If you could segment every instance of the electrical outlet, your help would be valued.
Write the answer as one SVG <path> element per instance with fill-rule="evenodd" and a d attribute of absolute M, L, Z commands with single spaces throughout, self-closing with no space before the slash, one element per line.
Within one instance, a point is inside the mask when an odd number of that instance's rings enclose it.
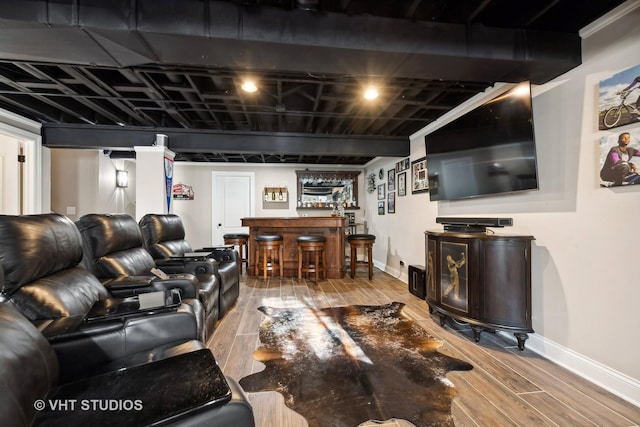
<path fill-rule="evenodd" d="M 405 265 L 404 261 L 400 260 L 400 262 L 399 260 L 400 266 L 404 266 Z"/>

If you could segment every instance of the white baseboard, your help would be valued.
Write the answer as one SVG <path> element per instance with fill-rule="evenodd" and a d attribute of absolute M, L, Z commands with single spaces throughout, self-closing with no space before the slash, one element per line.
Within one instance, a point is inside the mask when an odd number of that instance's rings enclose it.
<path fill-rule="evenodd" d="M 569 370 L 583 378 L 603 388 L 625 400 L 639 407 L 640 407 L 640 381 L 634 379 L 580 354 L 568 348 L 562 346 L 537 334 L 528 334 L 529 338 L 526 342 L 526 348 L 559 365 Z M 513 334 L 500 331 L 501 335 L 515 342 L 516 340 Z"/>
<path fill-rule="evenodd" d="M 385 264 L 378 262 L 374 260 L 373 264 L 377 268 L 385 272 L 390 275 L 394 276 L 395 278 L 408 284 L 408 272 L 403 269 L 396 269 Z"/>

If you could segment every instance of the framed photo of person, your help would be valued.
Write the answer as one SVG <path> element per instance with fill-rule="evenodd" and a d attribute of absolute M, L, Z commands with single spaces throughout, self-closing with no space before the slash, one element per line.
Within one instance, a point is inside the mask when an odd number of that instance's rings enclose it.
<path fill-rule="evenodd" d="M 401 172 L 405 170 L 409 169 L 409 158 L 406 158 L 396 163 L 396 173 Z"/>
<path fill-rule="evenodd" d="M 395 192 L 388 192 L 387 195 L 387 209 L 388 213 L 395 213 Z"/>
<path fill-rule="evenodd" d="M 412 162 L 411 165 L 412 189 L 412 194 L 420 193 L 429 191 L 429 186 L 427 173 L 426 156 Z"/>
<path fill-rule="evenodd" d="M 612 133 L 601 137 L 599 142 L 600 162 L 598 173 L 601 187 L 607 187 L 636 185 L 640 184 L 640 174 L 633 164 L 637 164 L 640 159 L 640 126 L 620 132 Z M 628 162 L 623 160 L 623 154 L 629 155 L 630 159 Z M 621 143 L 627 146 L 624 154 L 620 148 Z"/>
<path fill-rule="evenodd" d="M 389 169 L 387 173 L 387 178 L 388 176 L 387 183 L 387 188 L 388 192 L 392 192 L 395 191 L 395 169 Z"/>
<path fill-rule="evenodd" d="M 378 202 L 378 215 L 384 215 L 385 213 L 385 204 L 384 200 Z"/>
<path fill-rule="evenodd" d="M 385 198 L 385 184 L 383 183 L 384 184 L 379 184 L 377 187 L 377 199 L 380 200 L 384 200 Z"/>
<path fill-rule="evenodd" d="M 399 197 L 401 196 L 405 196 L 406 194 L 406 172 L 402 172 L 402 173 L 397 174 L 396 179 L 397 177 L 397 192 Z"/>

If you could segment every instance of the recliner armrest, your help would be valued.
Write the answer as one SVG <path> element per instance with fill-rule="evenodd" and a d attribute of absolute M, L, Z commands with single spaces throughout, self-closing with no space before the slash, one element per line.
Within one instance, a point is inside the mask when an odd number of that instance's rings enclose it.
<path fill-rule="evenodd" d="M 88 322 L 80 321 L 76 330 L 63 323 L 67 322 L 62 318 L 49 324 L 42 332 L 48 337 L 57 355 L 60 367 L 60 381 L 64 382 L 88 376 L 100 366 L 142 351 L 148 351 L 156 347 L 174 342 L 178 343 L 199 339 L 195 315 L 187 308 L 183 311 L 179 310 L 174 312 L 156 313 L 143 316 L 102 321 Z"/>
<path fill-rule="evenodd" d="M 155 259 L 156 266 L 166 273 L 187 273 L 195 275 L 204 274 L 215 274 L 217 271 L 217 261 L 204 255 L 200 256 L 172 256 L 171 258 L 161 259 Z"/>
<path fill-rule="evenodd" d="M 219 247 L 205 248 L 206 249 L 212 249 L 208 256 L 213 259 L 220 263 L 239 263 L 239 255 L 237 250 L 235 250 L 233 246 L 223 246 Z"/>
<path fill-rule="evenodd" d="M 183 299 L 196 299 L 199 287 L 197 279 L 193 274 L 185 273 L 170 274 L 168 279 L 162 279 L 153 275 L 145 276 L 123 276 L 105 281 L 103 284 L 113 297 L 126 297 L 154 291 L 164 291 L 172 289 L 179 289 Z"/>
<path fill-rule="evenodd" d="M 111 319 L 97 322 L 93 322 L 89 324 L 84 321 L 82 316 L 70 316 L 50 320 L 47 324 L 42 324 L 39 328 L 40 331 L 48 340 L 52 344 L 94 335 L 116 332 L 124 327 L 125 320 L 122 318 Z"/>
<path fill-rule="evenodd" d="M 37 414 L 33 426 L 48 425 L 85 426 L 94 424 L 98 413 L 102 424 L 124 426 L 157 425 L 167 422 L 179 424 L 182 419 L 187 420 L 196 413 L 200 418 L 208 412 L 214 417 L 217 409 L 230 401 L 232 392 L 210 350 L 203 349 L 153 362 L 88 378 L 55 388 L 48 395 L 45 402 L 60 401 L 68 402 L 73 401 L 79 406 L 72 411 L 61 411 L 47 406 Z M 95 401 L 102 404 L 106 401 L 129 404 L 131 408 L 108 410 L 98 407 L 98 410 L 92 410 L 91 403 Z M 149 379 L 154 383 L 151 388 Z M 85 403 L 88 407 L 79 407 Z"/>

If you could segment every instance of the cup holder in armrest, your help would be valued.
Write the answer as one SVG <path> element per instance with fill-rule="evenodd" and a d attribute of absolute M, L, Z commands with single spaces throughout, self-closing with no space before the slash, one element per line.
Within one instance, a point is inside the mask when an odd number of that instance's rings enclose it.
<path fill-rule="evenodd" d="M 181 302 L 181 297 L 178 289 L 171 289 L 163 291 L 152 292 L 124 298 L 110 298 L 97 301 L 84 318 L 84 322 L 94 322 L 134 316 L 145 315 L 153 313 L 171 311 L 176 311 Z"/>

